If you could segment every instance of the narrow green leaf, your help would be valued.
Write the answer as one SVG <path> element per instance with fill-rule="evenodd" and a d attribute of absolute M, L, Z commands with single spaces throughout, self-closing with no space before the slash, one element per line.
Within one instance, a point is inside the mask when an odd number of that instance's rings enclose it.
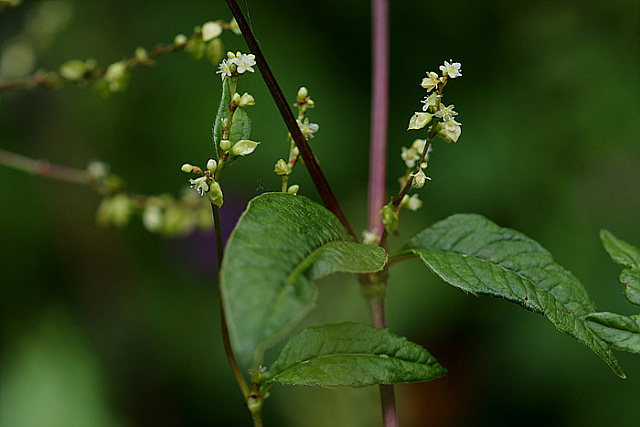
<path fill-rule="evenodd" d="M 232 145 L 239 141 L 243 139 L 249 139 L 250 135 L 251 127 L 251 123 L 249 118 L 247 114 L 242 107 L 238 107 L 235 111 L 233 116 L 231 129 L 230 130 L 229 139 Z"/>
<path fill-rule="evenodd" d="M 282 193 L 266 193 L 253 199 L 240 219 L 227 244 L 220 276 L 220 281 L 231 343 L 242 364 L 259 362 L 263 350 L 280 339 L 312 309 L 317 293 L 313 280 L 334 272 L 364 273 L 378 271 L 386 264 L 387 253 L 379 247 L 355 243 L 336 217 L 323 207 L 303 197 Z"/>
<path fill-rule="evenodd" d="M 616 237 L 610 232 L 606 230 L 601 230 L 600 236 L 605 248 L 615 262 L 621 265 L 629 268 L 622 271 L 619 277 L 619 281 L 625 285 L 625 296 L 629 302 L 636 305 L 640 305 L 640 249 Z"/>
<path fill-rule="evenodd" d="M 213 138 L 216 160 L 220 160 L 221 152 L 219 145 L 223 135 L 223 121 L 228 119 L 230 115 L 230 105 L 234 89 L 233 79 L 227 77 L 222 84 L 222 94 L 216 117 L 214 121 L 213 130 Z M 243 139 L 249 139 L 251 130 L 251 122 L 249 117 L 242 107 L 237 107 L 234 112 L 228 138 L 232 146 L 239 141 Z M 229 165 L 239 156 L 230 155 L 228 159 L 225 163 L 225 167 Z"/>
<path fill-rule="evenodd" d="M 640 315 L 623 316 L 619 314 L 607 312 L 589 314 L 585 319 L 586 324 L 596 335 L 616 349 L 623 350 L 635 353 L 640 353 Z"/>
<path fill-rule="evenodd" d="M 385 330 L 358 323 L 345 323 L 335 325 L 307 328 L 289 340 L 270 369 L 267 379 L 267 384 L 277 382 L 285 384 L 308 385 L 332 388 L 342 387 L 359 388 L 383 383 L 387 384 L 404 382 L 427 381 L 444 375 L 446 371 L 425 349 L 416 344 Z"/>
<path fill-rule="evenodd" d="M 542 314 L 552 322 L 557 329 L 573 337 L 593 350 L 621 377 L 625 376 L 611 349 L 584 325 L 583 317 L 595 311 L 595 307 L 587 292 L 577 278 L 554 262 L 551 254 L 536 242 L 519 232 L 501 227 L 477 214 L 462 214 L 453 216 L 434 225 L 415 236 L 398 256 L 412 253 L 417 255 L 437 274 L 449 284 L 470 292 L 498 297 L 517 303 L 530 311 Z"/>
<path fill-rule="evenodd" d="M 233 89 L 232 80 L 230 79 L 224 79 L 222 87 L 222 91 L 221 98 L 213 127 L 213 139 L 215 150 L 216 160 L 219 160 L 221 154 L 219 146 L 223 132 L 223 120 L 227 118 L 229 114 L 229 106 L 231 99 L 231 93 Z"/>

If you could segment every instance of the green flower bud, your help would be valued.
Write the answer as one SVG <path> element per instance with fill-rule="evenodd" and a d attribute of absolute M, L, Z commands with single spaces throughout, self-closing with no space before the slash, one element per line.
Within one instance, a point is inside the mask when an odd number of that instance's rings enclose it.
<path fill-rule="evenodd" d="M 222 59 L 224 55 L 223 50 L 223 43 L 219 38 L 215 38 L 209 42 L 206 49 L 206 54 L 205 52 L 206 57 L 214 66 L 218 66 L 218 64 Z"/>
<path fill-rule="evenodd" d="M 149 59 L 148 56 L 148 52 L 142 47 L 137 47 L 135 51 L 135 56 L 137 60 L 141 62 L 145 62 Z"/>
<path fill-rule="evenodd" d="M 291 173 L 291 169 L 287 163 L 282 159 L 279 159 L 276 164 L 275 167 L 274 172 L 279 175 L 281 176 L 283 175 L 287 175 Z"/>
<path fill-rule="evenodd" d="M 236 105 L 239 105 L 241 98 L 240 94 L 239 94 L 236 92 L 235 94 L 234 92 L 231 102 Z"/>
<path fill-rule="evenodd" d="M 391 204 L 389 204 L 384 206 L 382 210 L 380 211 L 385 229 L 390 235 L 397 229 L 399 219 L 397 214 L 395 210 Z"/>
<path fill-rule="evenodd" d="M 186 163 L 182 165 L 181 170 L 186 173 L 191 173 L 193 170 L 193 165 Z"/>
<path fill-rule="evenodd" d="M 182 46 L 186 44 L 188 41 L 188 39 L 186 35 L 182 34 L 179 34 L 175 36 L 174 40 L 174 44 L 178 46 Z"/>
<path fill-rule="evenodd" d="M 214 174 L 217 168 L 217 164 L 216 160 L 212 159 L 209 159 L 207 165 L 207 169 Z"/>
<path fill-rule="evenodd" d="M 287 193 L 296 195 L 299 190 L 299 185 L 292 185 L 287 189 Z"/>
<path fill-rule="evenodd" d="M 224 151 L 228 151 L 231 147 L 231 142 L 228 140 L 224 140 L 223 138 L 220 143 L 220 149 Z"/>
<path fill-rule="evenodd" d="M 300 87 L 300 88 L 297 94 L 297 98 L 299 102 L 302 102 L 308 95 L 308 91 L 306 87 Z"/>
<path fill-rule="evenodd" d="M 240 99 L 238 104 L 240 107 L 253 106 L 255 105 L 255 100 L 253 96 L 247 93 L 244 93 Z"/>
<path fill-rule="evenodd" d="M 213 181 L 210 186 L 210 190 L 208 196 L 211 203 L 218 207 L 222 206 L 223 202 L 223 194 L 221 190 L 221 188 L 218 182 L 217 181 Z"/>
<path fill-rule="evenodd" d="M 252 153 L 260 143 L 255 141 L 247 140 L 239 140 L 231 149 L 231 154 L 238 156 L 244 156 Z"/>
<path fill-rule="evenodd" d="M 72 60 L 66 62 L 61 66 L 59 71 L 62 76 L 67 79 L 72 81 L 76 81 L 83 77 L 87 69 L 85 62 L 78 60 Z"/>

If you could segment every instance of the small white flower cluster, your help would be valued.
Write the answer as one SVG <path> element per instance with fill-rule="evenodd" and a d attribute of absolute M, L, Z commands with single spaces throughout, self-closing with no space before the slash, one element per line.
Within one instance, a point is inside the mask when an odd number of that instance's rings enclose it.
<path fill-rule="evenodd" d="M 200 175 L 198 178 L 193 179 L 189 179 L 190 187 L 196 190 L 200 196 L 208 195 L 208 198 L 211 203 L 219 207 L 223 205 L 223 194 L 219 183 L 214 178 L 217 169 L 219 165 L 213 158 L 208 160 L 206 170 L 205 170 L 187 163 L 182 165 L 181 170 L 186 173 L 194 173 Z"/>
<path fill-rule="evenodd" d="M 254 72 L 253 66 L 256 65 L 255 55 L 251 54 L 244 54 L 240 52 L 232 53 L 234 52 L 227 52 L 227 59 L 224 59 L 220 64 L 217 73 L 220 74 L 223 79 L 226 77 L 231 77 L 241 75 L 248 71 L 250 72 Z"/>
<path fill-rule="evenodd" d="M 441 72 L 441 76 L 434 72 L 427 72 L 427 77 L 423 78 L 420 86 L 426 89 L 428 94 L 421 102 L 423 103 L 422 112 L 415 112 L 410 120 L 408 129 L 423 129 L 434 117 L 441 119 L 442 123 L 437 124 L 438 135 L 446 141 L 456 143 L 461 133 L 461 123 L 457 122 L 454 118 L 458 114 L 454 109 L 454 104 L 446 106 L 442 102 L 442 90 L 448 80 L 462 76 L 461 67 L 461 63 L 451 61 L 446 61 L 439 68 Z"/>

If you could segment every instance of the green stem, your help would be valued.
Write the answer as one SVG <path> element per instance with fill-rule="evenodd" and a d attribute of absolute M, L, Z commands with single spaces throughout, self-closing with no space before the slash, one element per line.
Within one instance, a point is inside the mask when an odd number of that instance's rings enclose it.
<path fill-rule="evenodd" d="M 237 382 L 246 401 L 250 394 L 250 390 L 238 366 L 230 343 L 222 293 L 220 286 L 219 288 L 219 292 L 221 312 L 221 325 L 223 342 L 226 355 Z M 221 268 L 223 259 L 223 247 L 221 227 L 219 212 L 219 207 L 212 204 L 212 209 L 216 241 L 217 259 L 219 273 Z"/>

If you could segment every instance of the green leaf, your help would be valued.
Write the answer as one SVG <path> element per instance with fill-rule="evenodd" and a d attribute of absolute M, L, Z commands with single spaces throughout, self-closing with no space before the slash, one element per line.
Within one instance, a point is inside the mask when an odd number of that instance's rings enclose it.
<path fill-rule="evenodd" d="M 316 298 L 317 288 L 311 281 L 334 272 L 366 273 L 378 271 L 386 264 L 387 253 L 379 247 L 355 243 L 336 217 L 323 207 L 303 197 L 284 193 L 266 193 L 253 199 L 240 219 L 226 246 L 220 281 L 231 343 L 241 363 L 259 363 L 263 350 L 280 339 L 312 309 Z"/>
<path fill-rule="evenodd" d="M 619 277 L 619 281 L 625 285 L 625 296 L 629 302 L 636 305 L 640 305 L 640 249 L 615 237 L 612 233 L 606 230 L 601 230 L 600 236 L 605 248 L 615 262 L 621 265 L 629 268 L 622 271 Z"/>
<path fill-rule="evenodd" d="M 619 314 L 606 312 L 594 313 L 586 316 L 585 323 L 596 335 L 616 349 L 623 350 L 635 353 L 640 353 L 640 315 L 623 316 Z"/>
<path fill-rule="evenodd" d="M 215 150 L 216 160 L 219 160 L 221 154 L 219 146 L 223 133 L 223 120 L 227 118 L 229 114 L 229 106 L 231 99 L 233 88 L 232 79 L 225 78 L 222 85 L 222 91 L 221 98 L 213 127 L 213 139 Z"/>
<path fill-rule="evenodd" d="M 597 354 L 621 377 L 625 376 L 610 347 L 602 341 L 584 325 L 583 317 L 595 311 L 595 307 L 587 292 L 577 278 L 554 262 L 551 254 L 536 242 L 519 232 L 501 227 L 477 214 L 462 214 L 449 217 L 416 235 L 397 256 L 416 254 L 437 274 L 448 283 L 469 292 L 503 298 L 516 303 L 533 312 L 543 314 L 560 330 L 586 345 Z"/>
<path fill-rule="evenodd" d="M 344 387 L 359 388 L 383 383 L 387 384 L 404 382 L 427 381 L 444 375 L 446 371 L 424 348 L 384 329 L 378 329 L 364 324 L 354 323 L 345 323 L 305 329 L 289 340 L 270 369 L 266 384 L 277 382 L 288 384 L 320 386 L 331 388 Z"/>
<path fill-rule="evenodd" d="M 603 244 L 613 260 L 620 265 L 631 268 L 640 269 L 640 249 L 624 241 L 619 239 L 607 230 L 600 230 L 600 236 Z"/>
<path fill-rule="evenodd" d="M 223 134 L 223 120 L 228 119 L 230 112 L 229 108 L 234 91 L 234 83 L 232 78 L 225 78 L 223 85 L 221 98 L 213 128 L 213 139 L 215 150 L 216 160 L 219 160 L 222 153 L 219 147 Z M 251 130 L 251 121 L 247 114 L 243 108 L 237 107 L 234 112 L 228 138 L 232 146 L 239 141 L 243 139 L 249 139 Z M 225 165 L 231 164 L 238 156 L 230 155 Z"/>

